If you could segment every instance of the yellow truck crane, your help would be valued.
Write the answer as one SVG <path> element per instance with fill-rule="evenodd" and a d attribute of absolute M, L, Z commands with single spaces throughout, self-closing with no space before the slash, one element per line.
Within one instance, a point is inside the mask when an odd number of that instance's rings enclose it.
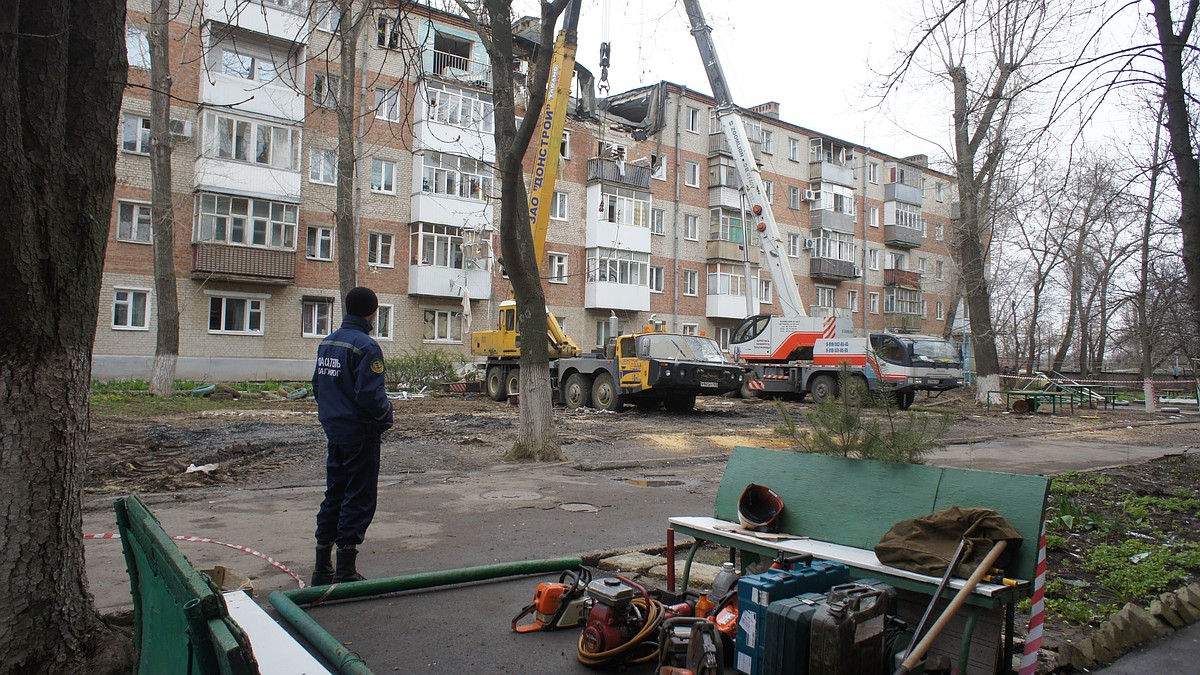
<path fill-rule="evenodd" d="M 594 407 L 615 412 L 627 402 L 647 408 L 662 404 L 670 411 L 692 410 L 697 395 L 717 395 L 741 389 L 743 368 L 727 362 L 717 343 L 709 337 L 665 333 L 661 324 L 648 325 L 643 332 L 619 336 L 603 349 L 586 353 L 564 332 L 554 314 L 547 312 L 551 384 L 563 404 L 572 407 Z M 576 0 L 567 7 L 563 28 L 556 39 L 529 196 L 530 225 L 533 233 L 536 260 L 541 261 L 547 236 L 551 202 L 557 177 L 560 150 L 574 72 L 580 2 Z M 485 357 L 485 382 L 488 395 L 497 402 L 518 393 L 521 346 L 516 302 L 508 299 L 500 304 L 495 330 L 471 332 L 471 354 Z"/>

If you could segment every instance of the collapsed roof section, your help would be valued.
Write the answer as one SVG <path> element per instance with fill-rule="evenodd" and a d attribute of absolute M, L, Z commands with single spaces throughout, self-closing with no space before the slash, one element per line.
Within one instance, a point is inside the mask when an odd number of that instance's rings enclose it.
<path fill-rule="evenodd" d="M 587 119 L 596 119 L 597 103 L 595 91 L 595 76 L 585 67 L 576 62 L 574 69 L 574 93 L 571 97 L 572 103 L 570 107 L 572 116 Z M 513 25 L 513 37 L 518 48 L 523 48 L 528 54 L 531 61 L 541 47 L 540 34 L 540 17 L 526 16 L 515 21 Z"/>
<path fill-rule="evenodd" d="M 629 128 L 636 138 L 644 139 L 657 133 L 665 127 L 666 119 L 667 82 L 661 82 L 614 95 L 602 100 L 600 106 L 610 122 Z"/>

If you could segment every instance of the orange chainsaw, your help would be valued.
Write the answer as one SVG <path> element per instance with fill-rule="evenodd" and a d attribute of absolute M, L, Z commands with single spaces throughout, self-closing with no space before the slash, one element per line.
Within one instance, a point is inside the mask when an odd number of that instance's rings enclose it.
<path fill-rule="evenodd" d="M 576 571 L 567 570 L 561 574 L 558 582 L 540 582 L 536 589 L 533 603 L 525 607 L 512 621 L 512 630 L 521 633 L 556 630 L 566 628 L 577 628 L 584 624 L 587 612 L 585 591 L 591 579 L 590 573 L 584 567 Z M 534 621 L 519 625 L 519 621 L 532 614 Z"/>

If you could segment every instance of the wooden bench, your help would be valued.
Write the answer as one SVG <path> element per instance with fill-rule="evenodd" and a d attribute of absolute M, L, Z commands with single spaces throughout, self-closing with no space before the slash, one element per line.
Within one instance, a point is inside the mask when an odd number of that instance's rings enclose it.
<path fill-rule="evenodd" d="M 115 499 L 114 507 L 131 585 L 135 617 L 134 639 L 138 654 L 138 673 L 194 673 L 230 675 L 305 673 L 312 675 L 329 672 L 242 591 L 222 594 L 212 579 L 195 569 L 142 501 L 136 496 Z"/>
<path fill-rule="evenodd" d="M 902 616 L 912 627 L 941 579 L 882 565 L 872 551 L 877 541 L 897 522 L 954 506 L 994 508 L 1024 536 L 1022 546 L 1010 556 L 1005 575 L 1023 581 L 1016 586 L 981 583 L 970 595 L 956 632 L 947 630 L 948 644 L 934 649 L 960 661 L 959 672 L 990 672 L 1001 668 L 1007 672 L 1013 654 L 1014 604 L 1031 594 L 1031 581 L 1036 573 L 1039 540 L 1051 481 L 1047 477 L 998 473 L 920 465 L 895 464 L 739 446 L 731 454 L 718 490 L 713 517 L 671 517 L 667 530 L 668 590 L 675 591 L 675 534 L 694 538 L 682 569 L 682 586 L 686 588 L 693 559 L 702 543 L 712 542 L 741 553 L 743 567 L 751 560 L 782 555 L 810 554 L 815 558 L 844 563 L 861 576 L 878 579 L 896 587 L 902 595 Z M 780 519 L 780 534 L 795 537 L 771 540 L 738 529 L 737 502 L 750 482 L 768 486 L 780 494 L 786 504 Z M 944 596 L 950 597 L 964 582 L 954 578 Z M 1003 622 L 1003 655 L 998 651 Z"/>
<path fill-rule="evenodd" d="M 1038 390 L 989 390 L 988 395 L 987 411 L 991 411 L 991 399 L 993 394 L 1004 396 L 1006 409 L 1011 409 L 1015 412 L 1037 412 L 1042 401 L 1050 401 L 1052 408 L 1052 414 L 1057 414 L 1060 404 L 1066 404 L 1074 415 L 1075 403 L 1079 395 L 1073 392 Z M 1012 400 L 1023 402 L 1026 407 L 1024 410 L 1018 410 Z"/>

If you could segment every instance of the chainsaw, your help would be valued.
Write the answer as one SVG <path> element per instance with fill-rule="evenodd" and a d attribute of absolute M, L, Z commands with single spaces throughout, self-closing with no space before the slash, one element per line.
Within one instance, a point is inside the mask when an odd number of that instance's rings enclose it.
<path fill-rule="evenodd" d="M 556 630 L 566 628 L 576 628 L 583 625 L 587 613 L 585 590 L 591 579 L 590 573 L 581 567 L 578 572 L 567 570 L 561 574 L 558 582 L 544 582 L 539 584 L 536 590 L 533 603 L 525 607 L 512 621 L 512 630 L 521 633 Z M 518 625 L 519 621 L 532 614 L 533 622 Z"/>

